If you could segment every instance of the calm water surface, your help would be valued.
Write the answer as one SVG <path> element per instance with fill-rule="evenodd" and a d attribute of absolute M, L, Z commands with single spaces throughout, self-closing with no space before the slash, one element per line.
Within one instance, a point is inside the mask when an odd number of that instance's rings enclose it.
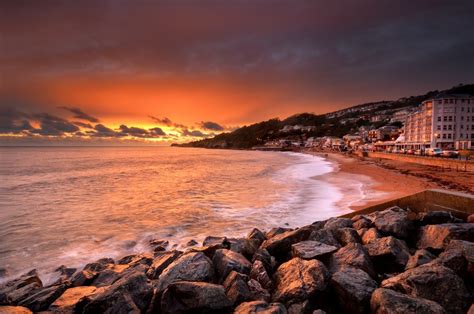
<path fill-rule="evenodd" d="M 287 153 L 214 150 L 153 147 L 83 148 L 0 148 L 0 268 L 5 268 L 10 276 L 35 268 L 46 278 L 50 277 L 53 269 L 62 264 L 77 267 L 101 257 L 120 257 L 129 253 L 149 250 L 147 244 L 150 239 L 165 239 L 181 247 L 191 238 L 201 242 L 206 235 L 243 236 L 253 227 L 265 229 L 277 226 L 299 226 L 342 213 L 348 209 L 336 210 L 334 203 L 343 196 L 338 188 L 324 181 L 322 175 L 333 170 L 332 165 L 318 157 Z"/>

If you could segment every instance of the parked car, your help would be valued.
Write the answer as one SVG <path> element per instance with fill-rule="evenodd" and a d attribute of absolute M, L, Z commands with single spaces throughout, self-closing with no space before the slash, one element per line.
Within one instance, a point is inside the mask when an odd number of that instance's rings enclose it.
<path fill-rule="evenodd" d="M 459 152 L 454 150 L 443 150 L 441 154 L 442 157 L 455 158 L 457 158 L 459 156 Z"/>
<path fill-rule="evenodd" d="M 414 155 L 415 154 L 415 150 L 413 149 L 408 149 L 406 152 L 406 154 L 410 155 Z"/>
<path fill-rule="evenodd" d="M 423 155 L 423 151 L 420 149 L 418 149 L 414 151 L 414 155 L 419 155 L 419 156 Z"/>
<path fill-rule="evenodd" d="M 428 150 L 427 148 L 426 154 L 429 156 L 435 157 L 436 156 L 441 156 L 442 152 L 443 152 L 441 148 L 429 148 Z"/>

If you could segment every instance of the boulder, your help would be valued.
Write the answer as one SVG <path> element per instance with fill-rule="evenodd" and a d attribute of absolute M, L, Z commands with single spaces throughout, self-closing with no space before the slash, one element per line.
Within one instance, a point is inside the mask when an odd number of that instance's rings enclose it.
<path fill-rule="evenodd" d="M 425 226 L 420 229 L 419 238 L 417 244 L 417 248 L 428 249 L 441 250 L 445 249 L 451 240 L 463 240 L 471 242 L 474 242 L 474 224 L 468 223 L 458 223 L 460 224 L 446 223 L 448 224 L 428 225 Z"/>
<path fill-rule="evenodd" d="M 163 240 L 159 240 L 155 239 L 150 241 L 149 243 L 151 247 L 152 247 L 154 252 L 161 252 L 166 250 L 169 245 L 169 241 Z"/>
<path fill-rule="evenodd" d="M 254 252 L 258 249 L 259 246 L 254 244 L 254 243 L 245 238 L 228 238 L 227 240 L 229 245 L 228 249 L 235 252 L 240 254 L 244 254 L 244 251 L 251 256 L 252 256 Z"/>
<path fill-rule="evenodd" d="M 160 252 L 156 254 L 154 259 L 150 267 L 147 271 L 146 273 L 148 278 L 151 279 L 157 279 L 166 268 L 181 255 L 180 251 L 173 250 L 173 251 Z"/>
<path fill-rule="evenodd" d="M 273 301 L 284 303 L 290 302 L 294 303 L 299 301 L 303 301 L 312 297 L 318 292 L 325 290 L 328 284 L 329 277 L 329 273 L 323 263 L 317 260 L 304 260 L 300 258 L 294 258 L 289 261 L 280 265 L 274 276 L 275 288 L 273 296 Z"/>
<path fill-rule="evenodd" d="M 42 282 L 39 277 L 37 271 L 34 269 L 24 274 L 18 278 L 7 282 L 7 283 L 0 286 L 0 305 L 16 304 L 23 299 L 27 297 L 35 291 L 43 287 Z"/>
<path fill-rule="evenodd" d="M 101 287 L 108 286 L 112 284 L 123 276 L 128 271 L 133 270 L 133 268 L 130 268 L 129 265 L 116 264 L 112 264 L 106 269 L 105 269 L 98 274 L 94 279 L 91 284 L 92 286 Z"/>
<path fill-rule="evenodd" d="M 196 252 L 192 252 L 183 255 L 174 261 L 167 267 L 163 271 L 159 277 L 156 287 L 158 291 L 162 291 L 166 289 L 169 284 L 178 281 L 213 281 L 215 276 L 213 264 L 211 260 L 202 253 Z"/>
<path fill-rule="evenodd" d="M 367 244 L 370 243 L 370 242 L 382 237 L 376 228 L 371 228 L 366 231 L 365 231 L 361 237 L 362 242 L 363 244 Z"/>
<path fill-rule="evenodd" d="M 293 229 L 289 228 L 276 227 L 271 229 L 267 232 L 264 234 L 267 240 L 275 236 L 289 231 L 293 231 Z"/>
<path fill-rule="evenodd" d="M 326 229 L 321 229 L 319 230 L 314 230 L 310 235 L 308 239 L 309 240 L 320 242 L 325 244 L 333 246 L 337 248 L 338 248 L 342 247 L 335 237 L 332 230 Z"/>
<path fill-rule="evenodd" d="M 207 246 L 218 245 L 222 245 L 223 248 L 229 248 L 230 245 L 226 237 L 207 236 L 204 240 L 202 246 Z"/>
<path fill-rule="evenodd" d="M 269 290 L 271 289 L 273 284 L 263 264 L 260 260 L 256 260 L 252 265 L 252 267 L 250 273 L 250 278 L 251 278 L 259 282 L 263 288 Z"/>
<path fill-rule="evenodd" d="M 367 312 L 369 308 L 371 295 L 378 285 L 367 273 L 359 269 L 350 267 L 346 267 L 341 269 L 333 274 L 331 278 L 331 286 L 333 289 L 340 304 L 345 312 L 350 313 L 363 313 Z"/>
<path fill-rule="evenodd" d="M 162 313 L 221 313 L 229 311 L 233 303 L 227 297 L 223 286 L 204 282 L 194 282 L 180 281 L 169 285 L 167 289 L 165 290 L 161 299 L 161 305 Z"/>
<path fill-rule="evenodd" d="M 375 214 L 374 224 L 379 231 L 386 235 L 391 235 L 395 237 L 404 239 L 408 238 L 410 234 L 414 229 L 413 221 L 408 218 L 408 212 L 398 207 L 393 207 L 376 213 Z"/>
<path fill-rule="evenodd" d="M 353 223 L 351 219 L 347 218 L 329 218 L 324 225 L 324 229 L 332 230 L 336 230 L 342 228 L 351 228 L 353 227 Z"/>
<path fill-rule="evenodd" d="M 386 288 L 396 290 L 414 297 L 424 298 L 439 303 L 449 313 L 465 313 L 470 305 L 469 294 L 464 284 L 463 280 L 447 267 L 427 264 L 415 268 L 410 269 L 394 277 L 382 281 L 381 288 Z"/>
<path fill-rule="evenodd" d="M 144 312 L 148 307 L 153 295 L 153 288 L 145 275 L 137 271 L 123 277 L 107 288 L 101 293 L 94 294 L 92 297 L 85 297 L 83 304 L 80 305 L 84 314 L 93 313 L 117 313 Z"/>
<path fill-rule="evenodd" d="M 371 228 L 373 224 L 372 220 L 364 216 L 360 216 L 360 218 L 356 220 L 353 219 L 353 228 L 357 230 L 359 230 L 365 228 Z"/>
<path fill-rule="evenodd" d="M 249 274 L 252 264 L 242 255 L 233 251 L 225 249 L 218 249 L 214 255 L 213 260 L 218 276 L 222 282 L 228 275 L 232 270 L 245 274 Z"/>
<path fill-rule="evenodd" d="M 358 268 L 364 271 L 369 274 L 373 278 L 375 278 L 376 274 L 371 260 L 365 247 L 358 243 L 350 243 L 333 254 L 331 256 L 329 262 L 329 267 L 331 272 L 335 272 L 344 267 L 353 267 Z"/>
<path fill-rule="evenodd" d="M 67 289 L 67 285 L 62 284 L 53 286 L 41 288 L 33 293 L 29 296 L 18 303 L 18 305 L 26 307 L 35 312 L 43 311 L 47 310 L 50 305 Z"/>
<path fill-rule="evenodd" d="M 312 231 L 311 226 L 306 226 L 292 231 L 288 231 L 270 238 L 262 243 L 261 248 L 267 250 L 270 254 L 278 259 L 284 259 L 290 254 L 291 250 L 291 245 L 302 241 L 307 240 Z"/>
<path fill-rule="evenodd" d="M 447 267 L 451 269 L 457 273 L 462 279 L 468 276 L 473 280 L 474 278 L 474 243 L 460 240 L 452 240 L 448 245 L 445 251 L 441 253 L 437 259 L 433 260 L 433 264 L 440 265 Z"/>
<path fill-rule="evenodd" d="M 279 303 L 269 303 L 262 301 L 254 301 L 242 303 L 234 310 L 234 314 L 253 314 L 257 313 L 262 314 L 287 314 L 287 311 L 283 304 Z"/>
<path fill-rule="evenodd" d="M 90 285 L 93 281 L 98 275 L 98 272 L 85 270 L 83 270 L 75 273 L 70 279 L 71 285 L 75 287 L 80 286 Z"/>
<path fill-rule="evenodd" d="M 268 302 L 271 300 L 271 296 L 268 290 L 264 289 L 259 282 L 253 279 L 250 279 L 247 283 L 252 296 L 253 301 L 254 300 L 262 300 Z"/>
<path fill-rule="evenodd" d="M 390 313 L 399 314 L 405 314 L 409 313 L 418 314 L 444 314 L 445 312 L 443 308 L 437 303 L 426 299 L 409 296 L 393 290 L 380 288 L 373 292 L 370 303 L 371 313 L 378 314 L 386 314 Z"/>
<path fill-rule="evenodd" d="M 447 223 L 454 222 L 457 220 L 450 212 L 444 211 L 430 211 L 428 212 L 422 212 L 418 214 L 418 220 L 419 225 L 431 225 Z"/>
<path fill-rule="evenodd" d="M 313 303 L 308 300 L 305 301 L 296 303 L 292 303 L 292 304 L 288 306 L 287 310 L 289 314 L 294 314 L 311 313 L 311 309 L 313 308 Z"/>
<path fill-rule="evenodd" d="M 18 306 L 0 306 L 0 314 L 32 314 L 33 312 L 27 308 L 26 307 Z"/>
<path fill-rule="evenodd" d="M 474 223 L 474 214 L 472 214 L 468 216 L 466 221 L 469 223 Z"/>
<path fill-rule="evenodd" d="M 266 249 L 258 249 L 255 253 L 252 258 L 252 262 L 253 264 L 256 260 L 261 261 L 263 265 L 269 274 L 273 274 L 274 257 L 271 256 Z"/>
<path fill-rule="evenodd" d="M 99 272 L 105 269 L 108 265 L 113 264 L 115 263 L 113 259 L 109 258 L 103 258 L 101 259 L 100 259 L 95 262 L 87 264 L 82 270 L 94 272 Z"/>
<path fill-rule="evenodd" d="M 235 271 L 231 271 L 227 277 L 223 284 L 227 297 L 231 300 L 234 305 L 241 303 L 246 301 L 253 300 L 252 296 L 253 296 L 249 288 L 247 283 L 249 279 L 247 275 L 239 273 Z"/>
<path fill-rule="evenodd" d="M 372 241 L 365 246 L 377 270 L 382 273 L 389 273 L 404 270 L 410 256 L 409 250 L 405 242 L 391 236 L 388 236 Z"/>
<path fill-rule="evenodd" d="M 355 229 L 351 228 L 341 228 L 334 231 L 335 235 L 336 238 L 341 245 L 344 246 L 350 243 L 361 243 L 361 238 Z"/>
<path fill-rule="evenodd" d="M 418 250 L 409 258 L 405 268 L 406 270 L 410 269 L 426 264 L 430 262 L 437 257 L 425 249 L 421 249 L 419 250 Z"/>
<path fill-rule="evenodd" d="M 135 254 L 126 256 L 121 259 L 116 263 L 120 265 L 124 265 L 126 264 L 132 267 L 133 267 L 140 264 L 149 266 L 152 264 L 154 257 L 152 254 L 148 253 L 144 253 L 140 254 Z"/>
<path fill-rule="evenodd" d="M 303 259 L 326 258 L 331 254 L 338 250 L 338 248 L 334 246 L 329 245 L 316 241 L 309 240 L 307 241 L 303 241 L 292 245 L 292 257 L 298 257 Z"/>
<path fill-rule="evenodd" d="M 63 294 L 50 305 L 49 310 L 55 313 L 73 313 L 77 312 L 76 307 L 81 301 L 87 297 L 91 297 L 96 294 L 102 293 L 106 288 L 99 288 L 92 286 L 84 286 L 82 287 L 75 287 L 67 289 Z"/>
<path fill-rule="evenodd" d="M 186 247 L 189 247 L 194 246 L 198 244 L 198 242 L 193 239 L 189 240 L 186 244 Z"/>
<path fill-rule="evenodd" d="M 254 240 L 258 242 L 260 246 L 266 239 L 266 237 L 264 233 L 258 229 L 256 228 L 255 228 L 247 235 L 247 239 Z"/>

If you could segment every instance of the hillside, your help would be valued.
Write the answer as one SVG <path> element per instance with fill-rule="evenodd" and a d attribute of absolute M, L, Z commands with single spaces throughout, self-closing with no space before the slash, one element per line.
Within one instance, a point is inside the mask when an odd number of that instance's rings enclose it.
<path fill-rule="evenodd" d="M 215 148 L 248 149 L 254 146 L 261 145 L 267 141 L 284 137 L 314 137 L 329 136 L 341 137 L 346 134 L 357 131 L 360 126 L 369 126 L 377 128 L 382 126 L 391 124 L 388 117 L 398 110 L 417 107 L 423 101 L 441 93 L 456 94 L 465 94 L 474 95 L 474 84 L 468 85 L 461 85 L 442 91 L 434 90 L 422 95 L 406 97 L 390 101 L 381 101 L 361 104 L 326 114 L 317 115 L 310 113 L 302 113 L 294 115 L 282 120 L 276 118 L 242 127 L 232 132 L 219 134 L 215 137 L 183 144 L 173 144 L 173 146 Z M 282 131 L 285 126 L 295 126 L 293 125 L 308 126 L 314 126 L 310 129 Z M 380 117 L 380 120 L 374 119 Z"/>

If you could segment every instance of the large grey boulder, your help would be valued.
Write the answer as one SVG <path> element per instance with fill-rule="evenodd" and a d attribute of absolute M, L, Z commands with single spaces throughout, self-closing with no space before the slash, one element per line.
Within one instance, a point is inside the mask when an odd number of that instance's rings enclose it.
<path fill-rule="evenodd" d="M 369 308 L 371 295 L 378 285 L 367 273 L 357 268 L 347 267 L 348 268 L 343 268 L 333 274 L 331 278 L 331 285 L 343 310 L 348 313 L 363 313 L 367 312 Z"/>
<path fill-rule="evenodd" d="M 213 262 L 219 278 L 221 282 L 223 281 L 232 270 L 245 274 L 249 274 L 252 264 L 242 255 L 233 251 L 225 249 L 220 249 L 215 252 L 213 259 Z"/>
<path fill-rule="evenodd" d="M 172 284 L 165 290 L 161 299 L 161 309 L 163 314 L 170 313 L 225 313 L 229 311 L 233 303 L 227 297 L 223 286 L 204 282 L 194 282 L 180 281 Z"/>
<path fill-rule="evenodd" d="M 318 229 L 320 230 L 316 230 L 312 231 L 308 239 L 309 240 L 315 241 L 323 243 L 327 245 L 333 246 L 340 249 L 341 245 L 340 244 L 334 235 L 334 234 L 333 230 L 327 229 Z"/>
<path fill-rule="evenodd" d="M 447 223 L 445 224 L 431 225 L 427 225 L 421 228 L 419 234 L 419 238 L 417 244 L 417 248 L 428 249 L 441 250 L 445 249 L 451 240 L 463 240 L 471 242 L 474 242 L 474 223 L 459 223 L 455 224 L 451 223 Z"/>
<path fill-rule="evenodd" d="M 336 218 L 331 218 L 326 221 L 324 225 L 324 229 L 335 230 L 342 228 L 351 228 L 353 227 L 353 223 L 351 219 L 347 218 L 340 218 L 334 217 Z"/>
<path fill-rule="evenodd" d="M 381 284 L 381 288 L 389 288 L 409 295 L 413 297 L 417 297 L 431 300 L 436 302 L 443 306 L 448 313 L 461 313 L 466 312 L 470 304 L 470 299 L 469 294 L 462 279 L 448 267 L 426 264 L 416 268 L 410 269 L 394 277 L 384 280 Z"/>
<path fill-rule="evenodd" d="M 374 224 L 379 231 L 386 235 L 391 235 L 395 237 L 405 239 L 409 237 L 411 233 L 414 229 L 413 221 L 408 218 L 408 212 L 398 207 L 393 207 L 376 213 L 375 214 Z"/>
<path fill-rule="evenodd" d="M 312 297 L 319 292 L 325 290 L 328 284 L 329 277 L 329 273 L 324 264 L 317 260 L 305 260 L 298 258 L 294 258 L 289 261 L 280 265 L 274 276 L 275 288 L 273 296 L 273 301 L 275 302 L 288 303 L 286 302 L 293 303 L 305 300 Z"/>
<path fill-rule="evenodd" d="M 181 252 L 174 250 L 173 251 L 159 252 L 156 254 L 154 259 L 149 269 L 148 269 L 146 275 L 147 273 L 148 278 L 153 279 L 157 279 L 166 268 L 181 255 Z"/>
<path fill-rule="evenodd" d="M 329 267 L 332 272 L 337 272 L 340 268 L 349 267 L 359 268 L 367 273 L 374 279 L 376 275 L 371 259 L 365 247 L 358 243 L 350 243 L 336 252 L 331 255 L 329 262 Z"/>
<path fill-rule="evenodd" d="M 227 296 L 232 302 L 235 305 L 246 301 L 253 300 L 253 295 L 250 290 L 247 283 L 249 279 L 247 275 L 239 273 L 235 271 L 231 271 L 227 277 L 223 284 L 224 289 Z"/>
<path fill-rule="evenodd" d="M 370 305 L 371 309 L 371 313 L 378 314 L 442 314 L 446 313 L 442 307 L 436 302 L 421 298 L 411 296 L 389 289 L 379 288 L 374 291 L 372 295 Z"/>
<path fill-rule="evenodd" d="M 261 246 L 262 249 L 266 249 L 270 254 L 278 259 L 282 259 L 287 258 L 291 251 L 291 245 L 302 241 L 307 240 L 313 229 L 309 225 L 292 231 L 288 231 L 277 235 L 264 241 Z"/>
<path fill-rule="evenodd" d="M 309 241 L 303 241 L 292 245 L 292 257 L 298 257 L 304 259 L 324 258 L 328 256 L 338 250 L 338 248 L 334 246 L 329 245 L 316 241 L 307 240 Z"/>
<path fill-rule="evenodd" d="M 41 288 L 33 293 L 29 296 L 18 303 L 18 305 L 26 307 L 35 312 L 47 310 L 50 305 L 67 289 L 67 284 L 59 284 L 59 285 Z"/>
<path fill-rule="evenodd" d="M 24 274 L 18 278 L 10 281 L 0 286 L 0 305 L 16 304 L 22 300 L 27 297 L 35 291 L 43 287 L 42 281 L 40 279 L 36 270 L 34 269 Z"/>
<path fill-rule="evenodd" d="M 365 245 L 369 255 L 371 257 L 376 269 L 380 272 L 388 273 L 400 271 L 404 269 L 410 256 L 409 250 L 405 242 L 391 236 L 387 236 L 373 241 Z"/>
<path fill-rule="evenodd" d="M 474 280 L 474 243 L 466 241 L 458 240 L 452 240 L 448 245 L 445 251 L 440 254 L 439 257 L 433 260 L 432 264 L 437 265 L 441 265 L 449 268 L 456 272 L 461 278 L 470 278 L 470 280 Z"/>

